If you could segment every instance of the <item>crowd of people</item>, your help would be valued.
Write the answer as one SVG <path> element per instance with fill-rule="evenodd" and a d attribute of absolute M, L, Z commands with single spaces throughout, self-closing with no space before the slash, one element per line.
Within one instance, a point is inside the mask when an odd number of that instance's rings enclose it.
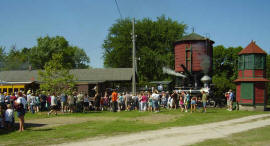
<path fill-rule="evenodd" d="M 119 93 L 117 93 L 115 89 L 110 95 L 107 91 L 104 96 L 105 97 L 101 97 L 100 102 L 100 107 L 96 107 L 97 109 L 104 110 L 108 110 L 116 112 L 117 111 L 121 111 L 126 110 L 124 111 L 137 110 L 142 111 L 159 112 L 161 107 L 162 108 L 171 109 L 175 109 L 180 108 L 182 112 L 188 112 L 189 108 L 191 113 L 195 111 L 197 106 L 198 108 L 203 107 L 205 113 L 206 111 L 207 93 L 203 91 L 199 97 L 195 95 L 191 96 L 189 92 L 180 91 L 182 92 L 180 92 L 176 90 L 172 93 L 166 92 L 165 91 L 159 92 L 156 90 L 152 92 L 146 91 L 141 92 L 135 95 L 133 95 L 127 92 Z"/>
<path fill-rule="evenodd" d="M 206 112 L 207 94 L 206 92 L 202 91 L 202 93 L 198 95 L 192 95 L 188 92 L 180 91 L 176 90 L 171 93 L 163 91 L 159 93 L 156 89 L 152 92 L 148 91 L 142 91 L 135 95 L 128 92 L 107 91 L 101 96 L 98 92 L 93 97 L 89 97 L 89 95 L 82 92 L 74 92 L 70 94 L 58 94 L 54 93 L 50 94 L 46 94 L 46 92 L 42 92 L 39 94 L 34 93 L 29 90 L 25 95 L 23 92 L 14 93 L 10 95 L 5 93 L 4 94 L 0 93 L 0 114 L 0 128 L 5 127 L 9 129 L 14 123 L 14 111 L 17 111 L 17 116 L 19 120 L 20 126 L 19 131 L 24 131 L 24 116 L 26 112 L 34 114 L 38 112 L 48 112 L 48 116 L 54 113 L 56 116 L 58 112 L 67 113 L 79 112 L 100 111 L 110 111 L 115 112 L 137 110 L 143 112 L 147 111 L 152 112 L 159 112 L 161 108 L 172 109 L 179 109 L 183 112 L 195 112 L 197 108 L 203 108 L 202 112 Z"/>

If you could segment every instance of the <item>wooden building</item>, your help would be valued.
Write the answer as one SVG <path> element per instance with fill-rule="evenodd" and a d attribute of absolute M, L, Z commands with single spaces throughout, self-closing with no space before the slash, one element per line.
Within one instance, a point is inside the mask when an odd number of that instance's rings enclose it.
<path fill-rule="evenodd" d="M 238 78 L 234 81 L 236 84 L 236 100 L 239 104 L 240 106 L 240 110 L 242 109 L 255 110 L 253 109 L 260 110 L 264 110 L 267 102 L 268 97 L 267 96 L 267 82 L 270 81 L 266 79 L 266 59 L 267 53 L 258 46 L 256 44 L 253 40 L 247 47 L 240 52 L 239 51 L 238 68 Z"/>
<path fill-rule="evenodd" d="M 193 32 L 193 33 L 190 34 L 186 36 L 184 36 L 179 40 L 174 43 L 175 59 L 175 71 L 177 72 L 184 73 L 188 75 L 191 75 L 187 81 L 184 81 L 183 86 L 187 86 L 187 84 L 191 84 L 192 87 L 196 87 L 201 88 L 202 84 L 200 80 L 205 74 L 207 74 L 211 77 L 213 60 L 212 61 L 213 55 L 213 47 L 214 41 L 211 40 L 207 38 Z"/>
<path fill-rule="evenodd" d="M 91 94 L 91 90 L 96 86 L 99 88 L 101 93 L 107 88 L 120 88 L 119 86 L 120 84 L 124 84 L 127 86 L 123 87 L 127 90 L 130 90 L 132 77 L 132 68 L 108 68 L 104 69 L 74 69 L 70 70 L 70 73 L 74 75 L 74 77 L 77 89 L 79 92 L 81 91 L 85 93 Z M 0 79 L 2 84 L 0 84 L 0 88 L 1 92 L 5 92 L 9 93 L 16 92 L 22 90 L 22 91 L 26 91 L 29 89 L 34 89 L 39 88 L 39 84 L 41 84 L 41 83 L 38 76 L 38 71 L 36 70 L 19 70 L 17 71 L 1 71 L 0 74 Z"/>

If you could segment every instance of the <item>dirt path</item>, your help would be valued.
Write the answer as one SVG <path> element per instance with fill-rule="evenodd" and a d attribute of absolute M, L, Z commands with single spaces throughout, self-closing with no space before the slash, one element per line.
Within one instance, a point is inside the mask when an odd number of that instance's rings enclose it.
<path fill-rule="evenodd" d="M 121 146 L 130 145 L 138 146 L 147 145 L 156 145 L 154 146 L 160 145 L 164 146 L 164 145 L 168 146 L 175 145 L 187 145 L 192 144 L 203 141 L 209 139 L 226 137 L 234 133 L 238 133 L 252 129 L 270 125 L 270 114 L 264 114 L 262 115 L 258 115 L 245 117 L 237 119 L 213 123 L 192 126 L 182 127 L 176 127 L 163 129 L 159 130 L 142 132 L 133 134 L 122 135 L 109 137 L 103 137 L 87 139 L 82 141 L 62 144 L 61 145 L 73 146 L 80 145 L 86 145 L 84 146 L 93 145 L 100 145 L 104 146 L 109 145 Z"/>

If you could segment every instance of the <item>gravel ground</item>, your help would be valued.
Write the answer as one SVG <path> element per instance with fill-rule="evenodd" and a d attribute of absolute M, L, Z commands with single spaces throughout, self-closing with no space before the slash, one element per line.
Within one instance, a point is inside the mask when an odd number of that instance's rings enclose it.
<path fill-rule="evenodd" d="M 182 127 L 175 127 L 158 130 L 142 132 L 130 134 L 122 135 L 107 137 L 101 137 L 86 139 L 81 141 L 61 144 L 67 146 L 77 146 L 75 145 L 81 146 L 98 145 L 107 146 L 124 146 L 128 145 L 139 146 L 149 145 L 160 146 L 188 145 L 203 141 L 209 139 L 220 138 L 229 136 L 234 133 L 237 133 L 265 126 L 270 125 L 270 114 L 263 114 L 261 115 L 257 115 L 245 117 L 237 119 L 213 123 Z"/>

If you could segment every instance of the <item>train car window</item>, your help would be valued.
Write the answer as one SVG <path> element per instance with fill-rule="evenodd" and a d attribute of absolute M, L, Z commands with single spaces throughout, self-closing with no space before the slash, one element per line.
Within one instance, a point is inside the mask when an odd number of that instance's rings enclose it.
<path fill-rule="evenodd" d="M 24 92 L 24 88 L 20 88 L 20 91 Z"/>
<path fill-rule="evenodd" d="M 7 88 L 3 88 L 3 92 L 7 92 Z"/>
<path fill-rule="evenodd" d="M 14 92 L 18 92 L 19 91 L 18 88 L 14 88 Z"/>
<path fill-rule="evenodd" d="M 8 88 L 8 93 L 13 93 L 13 88 Z"/>

